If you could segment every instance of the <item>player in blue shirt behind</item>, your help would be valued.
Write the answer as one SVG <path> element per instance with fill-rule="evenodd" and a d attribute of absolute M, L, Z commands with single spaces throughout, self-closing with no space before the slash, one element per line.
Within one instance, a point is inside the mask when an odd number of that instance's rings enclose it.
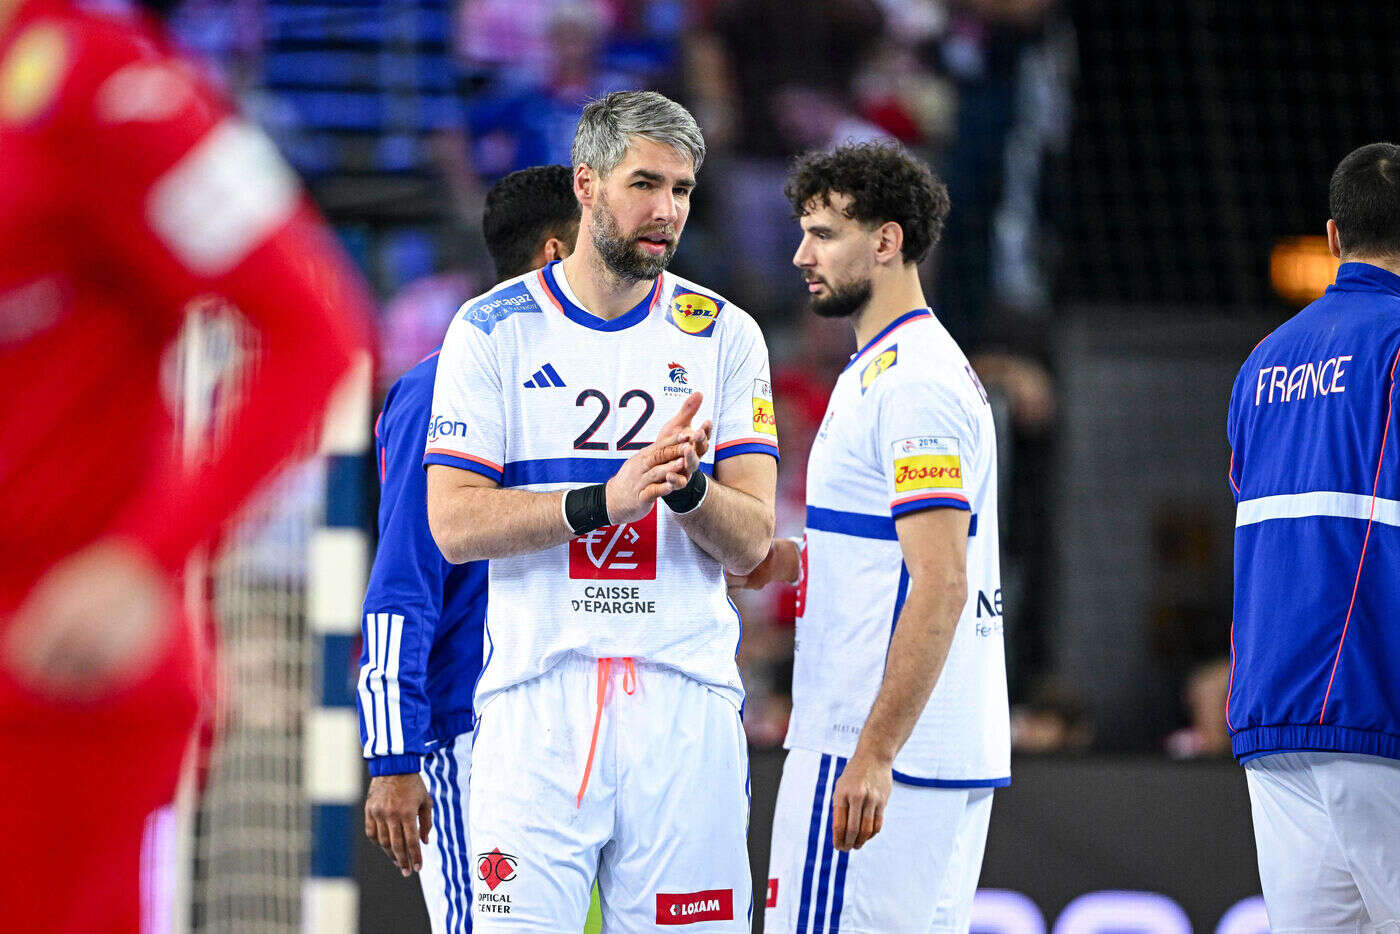
<path fill-rule="evenodd" d="M 434 542 L 427 524 L 425 471 L 421 464 L 438 362 L 436 351 L 404 374 L 388 391 L 375 431 L 381 492 L 378 520 L 380 541 L 364 605 L 362 654 L 358 686 L 362 746 L 372 776 L 365 808 L 365 833 L 386 851 L 405 876 L 418 870 L 434 934 L 471 929 L 470 885 L 475 868 L 467 840 L 467 792 L 473 724 L 472 694 L 482 667 L 484 617 L 487 600 L 487 561 L 448 564 Z M 572 189 L 572 172 L 566 166 L 539 166 L 515 172 L 499 181 L 488 193 L 482 227 L 499 281 L 512 278 L 571 254 L 580 222 L 580 208 Z"/>
<path fill-rule="evenodd" d="M 1329 182 L 1329 250 L 1343 262 L 1327 292 L 1260 342 L 1234 384 L 1227 421 L 1232 454 L 1229 480 L 1237 502 L 1232 660 L 1227 715 L 1235 756 L 1246 768 L 1264 899 L 1273 931 L 1400 931 L 1400 485 L 1400 429 L 1394 430 L 1397 365 L 1400 361 L 1400 146 L 1381 143 L 1361 147 L 1342 160 Z"/>

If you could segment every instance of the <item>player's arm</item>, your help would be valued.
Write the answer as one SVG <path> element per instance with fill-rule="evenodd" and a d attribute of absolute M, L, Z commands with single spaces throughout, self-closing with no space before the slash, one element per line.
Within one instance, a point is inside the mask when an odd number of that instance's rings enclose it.
<path fill-rule="evenodd" d="M 432 711 L 426 688 L 428 656 L 441 615 L 445 565 L 427 529 L 421 436 L 429 415 L 432 386 L 411 374 L 392 387 L 374 431 L 381 456 L 381 536 L 371 571 L 361 621 L 363 647 L 357 689 L 362 745 L 371 777 L 364 812 L 366 835 L 386 852 L 405 875 L 422 868 L 420 843 L 426 845 L 432 824 L 432 802 L 420 773 Z"/>
<path fill-rule="evenodd" d="M 738 574 L 748 574 L 762 562 L 769 551 L 775 525 L 776 459 L 768 454 L 752 453 L 726 458 L 716 465 L 713 479 L 707 479 L 704 497 L 699 506 L 688 512 L 676 514 L 676 519 L 695 544 L 718 561 L 726 570 Z"/>
<path fill-rule="evenodd" d="M 882 828 L 883 812 L 891 790 L 893 760 L 910 735 L 933 690 L 948 655 L 956 627 L 967 598 L 966 553 L 971 513 L 964 509 L 933 508 L 904 515 L 896 520 L 896 530 L 909 576 L 909 587 L 888 651 L 884 677 L 855 749 L 833 792 L 833 842 L 839 851 L 860 847 Z"/>

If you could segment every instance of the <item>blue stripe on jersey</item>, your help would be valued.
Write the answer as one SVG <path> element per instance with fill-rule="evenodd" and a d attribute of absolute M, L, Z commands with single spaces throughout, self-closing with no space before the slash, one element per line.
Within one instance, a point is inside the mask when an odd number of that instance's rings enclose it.
<path fill-rule="evenodd" d="M 756 453 L 771 455 L 777 460 L 781 460 L 778 445 L 765 442 L 749 442 L 745 443 L 732 445 L 716 453 L 714 458 L 717 462 L 736 455 Z"/>
<path fill-rule="evenodd" d="M 957 788 L 1008 787 L 1011 781 L 1010 775 L 998 778 L 974 779 L 945 779 L 923 778 L 892 770 L 892 778 L 902 784 L 920 787 Z"/>
<path fill-rule="evenodd" d="M 822 508 L 808 505 L 806 512 L 806 526 L 810 529 L 849 535 L 857 537 L 881 540 L 898 541 L 894 521 L 889 517 Z"/>
<path fill-rule="evenodd" d="M 832 756 L 823 753 L 820 761 L 818 778 L 816 785 L 800 894 L 796 934 L 806 934 L 808 910 L 817 847 L 823 830 L 823 824 L 827 771 Z"/>
<path fill-rule="evenodd" d="M 433 465 L 443 465 L 467 470 L 478 473 L 498 483 L 502 483 L 502 474 L 490 467 L 475 461 L 444 454 L 435 453 L 425 455 L 423 459 L 424 466 Z"/>
<path fill-rule="evenodd" d="M 970 510 L 970 505 L 966 500 L 949 496 L 945 497 L 930 497 L 897 504 L 891 506 L 891 513 L 893 517 L 898 517 L 929 508 L 951 508 L 965 510 Z"/>
<path fill-rule="evenodd" d="M 620 458 L 562 457 L 509 462 L 504 465 L 503 486 L 510 487 L 551 483 L 602 483 L 611 479 L 626 461 Z M 712 476 L 714 467 L 710 464 L 702 463 L 701 471 Z"/>

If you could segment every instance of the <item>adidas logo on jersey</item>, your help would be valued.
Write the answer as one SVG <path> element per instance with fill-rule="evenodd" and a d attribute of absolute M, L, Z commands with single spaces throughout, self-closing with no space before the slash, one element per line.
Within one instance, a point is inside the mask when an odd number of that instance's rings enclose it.
<path fill-rule="evenodd" d="M 530 380 L 523 383 L 524 388 L 565 388 L 565 383 L 551 364 L 546 363 L 543 367 L 536 371 Z"/>

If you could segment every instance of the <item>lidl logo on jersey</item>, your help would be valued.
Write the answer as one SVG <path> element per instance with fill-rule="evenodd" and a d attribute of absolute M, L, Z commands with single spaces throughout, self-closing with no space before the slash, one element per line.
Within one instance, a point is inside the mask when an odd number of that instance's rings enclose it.
<path fill-rule="evenodd" d="M 899 493 L 924 489 L 936 489 L 959 488 L 963 487 L 958 442 L 955 438 L 923 437 L 906 439 L 894 443 L 894 458 L 895 492 Z"/>
<path fill-rule="evenodd" d="M 673 294 L 669 312 L 669 320 L 682 331 L 693 336 L 710 336 L 724 303 L 709 296 L 679 288 Z"/>
<path fill-rule="evenodd" d="M 598 580 L 654 580 L 656 576 L 657 532 L 657 512 L 654 507 L 644 518 L 631 523 L 604 527 L 569 541 L 569 575 L 571 579 Z"/>
<path fill-rule="evenodd" d="M 752 397 L 753 431 L 777 437 L 776 419 L 770 383 L 764 380 L 755 380 Z"/>
<path fill-rule="evenodd" d="M 862 371 L 860 381 L 862 395 L 873 384 L 877 378 L 897 363 L 897 344 L 877 355 Z"/>
<path fill-rule="evenodd" d="M 682 925 L 707 921 L 730 921 L 734 920 L 732 888 L 681 894 L 657 893 L 655 923 L 660 926 Z"/>
<path fill-rule="evenodd" d="M 450 437 L 464 438 L 468 432 L 465 422 L 451 420 L 435 414 L 430 416 L 427 439 L 431 443 L 441 438 Z"/>
<path fill-rule="evenodd" d="M 523 280 L 504 289 L 493 292 L 466 306 L 461 313 L 462 317 L 487 334 L 491 334 L 497 324 L 516 313 L 540 313 L 541 311 Z"/>

